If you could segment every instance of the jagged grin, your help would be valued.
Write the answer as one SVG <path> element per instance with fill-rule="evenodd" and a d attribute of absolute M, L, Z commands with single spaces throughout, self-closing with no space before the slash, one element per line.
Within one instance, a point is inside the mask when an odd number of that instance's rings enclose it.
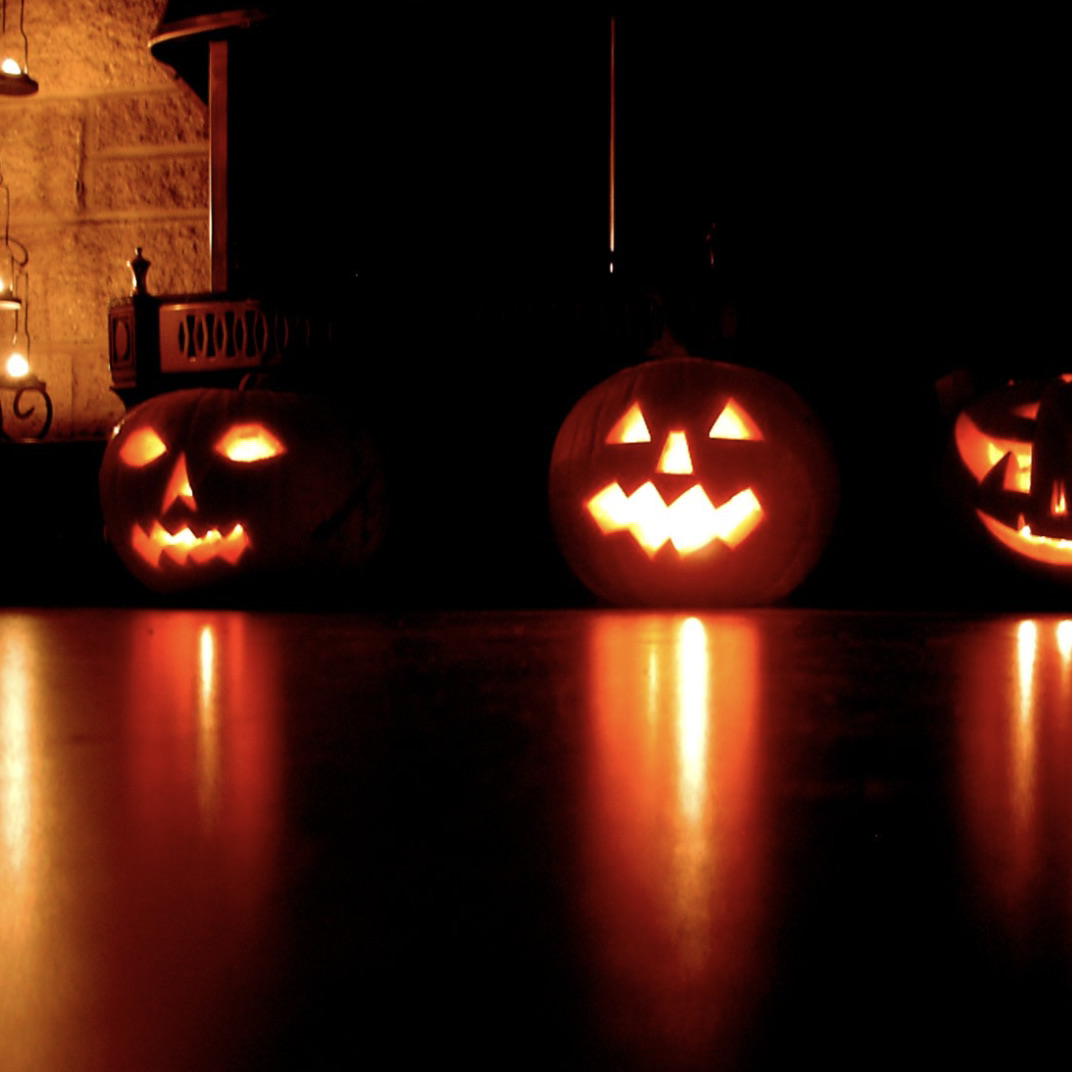
<path fill-rule="evenodd" d="M 701 486 L 694 485 L 668 505 L 652 482 L 648 481 L 627 496 L 617 482 L 608 485 L 586 502 L 587 509 L 604 534 L 624 530 L 630 531 L 641 547 L 652 557 L 668 540 L 682 556 L 698 551 L 717 538 L 733 549 L 750 535 L 763 518 L 763 508 L 751 488 L 741 491 L 716 508 Z"/>
<path fill-rule="evenodd" d="M 996 539 L 1014 551 L 1035 561 L 1060 566 L 1072 566 L 1072 540 L 1035 534 L 1021 517 L 1019 528 L 1010 527 L 978 509 L 977 514 L 985 527 Z"/>
<path fill-rule="evenodd" d="M 189 561 L 200 564 L 220 558 L 234 566 L 251 546 L 249 537 L 240 523 L 236 523 L 225 535 L 215 527 L 198 536 L 187 526 L 174 533 L 168 532 L 159 521 L 154 521 L 148 532 L 141 525 L 133 524 L 130 542 L 133 550 L 153 568 L 158 568 L 162 557 L 166 556 L 180 566 Z"/>

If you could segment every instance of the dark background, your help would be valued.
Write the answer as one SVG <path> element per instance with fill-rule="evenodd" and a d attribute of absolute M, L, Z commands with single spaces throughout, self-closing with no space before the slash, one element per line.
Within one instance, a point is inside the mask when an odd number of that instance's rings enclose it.
<path fill-rule="evenodd" d="M 601 6 L 337 5 L 275 3 L 272 20 L 233 43 L 232 202 L 237 288 L 253 293 L 305 292 L 338 308 L 352 338 L 341 360 L 311 361 L 302 376 L 372 414 L 387 450 L 395 489 L 395 530 L 379 571 L 377 600 L 455 605 L 587 602 L 556 554 L 546 515 L 546 468 L 555 432 L 575 399 L 614 370 L 638 360 L 664 326 L 694 353 L 761 367 L 790 383 L 817 410 L 842 466 L 842 509 L 827 557 L 794 601 L 811 603 L 972 605 L 1066 597 L 996 559 L 962 527 L 963 509 L 948 499 L 945 460 L 955 405 L 1005 379 L 1063 371 L 1067 218 L 1055 26 L 1018 17 L 913 10 L 743 14 L 642 5 L 616 10 L 618 151 L 615 273 L 607 273 L 609 9 Z"/>

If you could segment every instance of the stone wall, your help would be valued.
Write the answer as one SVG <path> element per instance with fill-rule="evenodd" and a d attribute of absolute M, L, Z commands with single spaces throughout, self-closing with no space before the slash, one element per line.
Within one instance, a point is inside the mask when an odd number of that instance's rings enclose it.
<path fill-rule="evenodd" d="M 197 95 L 150 55 L 147 43 L 163 12 L 165 0 L 25 0 L 30 72 L 41 89 L 32 97 L 0 97 L 0 159 L 11 202 L 11 234 L 28 248 L 30 357 L 33 372 L 47 383 L 55 411 L 51 439 L 93 438 L 107 434 L 123 407 L 111 391 L 107 354 L 107 311 L 109 301 L 129 293 L 131 276 L 126 263 L 139 245 L 152 263 L 148 281 L 152 292 L 190 292 L 209 288 L 207 111 Z M 10 399 L 0 398 L 5 414 L 10 413 Z"/>

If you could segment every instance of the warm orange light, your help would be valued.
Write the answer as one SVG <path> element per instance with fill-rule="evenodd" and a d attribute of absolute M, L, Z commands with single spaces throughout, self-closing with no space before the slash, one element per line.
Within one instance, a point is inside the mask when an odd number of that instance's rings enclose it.
<path fill-rule="evenodd" d="M 590 906 L 589 965 L 603 996 L 595 1015 L 611 1015 L 604 1027 L 616 1041 L 616 1052 L 636 1052 L 637 1024 L 643 1022 L 642 1036 L 658 1030 L 662 1068 L 706 1067 L 700 1053 L 726 1058 L 726 1067 L 736 1067 L 737 1029 L 750 1022 L 747 1008 L 755 995 L 756 935 L 767 919 L 772 874 L 769 823 L 763 821 L 763 716 L 767 699 L 757 624 L 734 616 L 609 615 L 591 619 L 586 664 L 590 671 L 588 699 L 572 700 L 574 717 L 589 715 L 586 787 L 577 829 L 585 839 L 580 855 L 586 902 Z M 733 1006 L 733 1017 L 711 1016 L 711 1011 Z"/>
<path fill-rule="evenodd" d="M 1064 619 L 1057 624 L 1055 634 L 1057 647 L 1063 664 L 1068 665 L 1072 660 L 1072 620 Z"/>
<path fill-rule="evenodd" d="M 606 444 L 617 444 L 649 442 L 651 437 L 645 420 L 638 404 L 634 403 L 615 424 L 607 435 L 605 440 Z"/>
<path fill-rule="evenodd" d="M 280 440 L 261 424 L 253 424 L 233 425 L 215 445 L 215 451 L 232 461 L 242 463 L 252 463 L 285 454 L 285 449 Z"/>
<path fill-rule="evenodd" d="M 119 449 L 119 457 L 126 464 L 132 467 L 139 468 L 149 464 L 167 452 L 167 446 L 156 432 L 150 428 L 143 428 L 135 431 L 128 437 Z"/>
<path fill-rule="evenodd" d="M 981 481 L 1006 455 L 1012 455 L 1005 474 L 1004 485 L 1006 490 L 1029 492 L 1032 466 L 1032 446 L 1021 441 L 1000 437 L 992 437 L 984 434 L 966 413 L 962 413 L 955 422 L 954 437 L 961 459 L 977 481 Z"/>
<path fill-rule="evenodd" d="M 190 509 L 196 509 L 196 502 L 188 476 L 185 461 L 185 455 L 180 454 L 174 470 L 165 490 L 162 502 L 161 511 L 166 511 L 176 499 L 181 499 Z"/>
<path fill-rule="evenodd" d="M 763 436 L 759 428 L 743 408 L 738 405 L 734 400 L 729 399 L 709 431 L 709 437 L 719 439 L 748 440 L 762 440 Z"/>
<path fill-rule="evenodd" d="M 685 433 L 681 431 L 673 431 L 668 436 L 663 448 L 657 467 L 658 472 L 670 474 L 687 475 L 693 473 L 693 467 Z"/>
<path fill-rule="evenodd" d="M 751 489 L 744 490 L 716 508 L 699 485 L 695 485 L 668 506 L 650 480 L 627 497 L 618 483 L 607 485 L 586 504 L 590 514 L 605 534 L 623 530 L 630 531 L 641 547 L 652 556 L 669 540 L 681 555 L 693 553 L 718 538 L 732 548 L 741 543 L 763 519 L 763 509 Z"/>
<path fill-rule="evenodd" d="M 21 76 L 24 72 L 20 63 L 11 57 L 5 57 L 0 63 L 0 70 L 4 74 L 14 76 Z"/>
<path fill-rule="evenodd" d="M 198 643 L 198 681 L 197 728 L 199 762 L 198 767 L 198 798 L 204 820 L 210 824 L 219 809 L 220 753 L 219 696 L 218 679 L 217 638 L 212 625 L 204 624 L 200 631 Z"/>
<path fill-rule="evenodd" d="M 1053 516 L 1066 516 L 1068 512 L 1065 483 L 1063 480 L 1057 480 L 1053 485 L 1051 497 L 1051 512 Z"/>
<path fill-rule="evenodd" d="M 677 718 L 678 722 L 680 781 L 679 799 L 681 813 L 692 825 L 702 820 L 706 803 L 710 708 L 710 672 L 707 634 L 702 622 L 693 616 L 681 623 L 678 638 L 678 665 L 677 670 L 679 698 Z"/>
<path fill-rule="evenodd" d="M 250 547 L 250 541 L 241 524 L 236 523 L 226 535 L 214 528 L 198 536 L 187 526 L 175 533 L 170 533 L 156 520 L 148 531 L 137 524 L 132 525 L 131 538 L 131 548 L 153 568 L 159 568 L 165 555 L 177 564 L 184 565 L 188 560 L 201 564 L 216 559 L 222 559 L 234 565 Z"/>
<path fill-rule="evenodd" d="M 1019 554 L 1038 562 L 1061 566 L 1072 566 L 1072 539 L 1067 539 L 1035 535 L 1026 523 L 1018 529 L 1002 524 L 978 509 L 976 513 L 988 531 L 1000 542 Z"/>
<path fill-rule="evenodd" d="M 28 362 L 24 355 L 20 353 L 13 353 L 8 357 L 5 368 L 8 375 L 14 379 L 20 379 L 27 376 L 31 370 Z"/>
<path fill-rule="evenodd" d="M 24 875 L 33 855 L 34 841 L 34 816 L 32 750 L 35 722 L 33 715 L 37 680 L 33 630 L 16 618 L 0 631 L 0 669 L 3 673 L 4 699 L 0 706 L 0 889 L 11 888 L 11 881 Z"/>

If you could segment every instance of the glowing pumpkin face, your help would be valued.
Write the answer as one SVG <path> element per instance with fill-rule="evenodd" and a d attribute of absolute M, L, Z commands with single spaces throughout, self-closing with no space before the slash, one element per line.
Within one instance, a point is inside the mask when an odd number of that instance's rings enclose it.
<path fill-rule="evenodd" d="M 761 372 L 689 357 L 655 361 L 619 372 L 584 396 L 566 418 L 553 448 L 549 485 L 551 514 L 558 542 L 569 565 L 587 587 L 608 602 L 629 605 L 701 605 L 768 602 L 790 592 L 814 566 L 830 531 L 837 502 L 837 477 L 831 451 L 810 410 L 789 388 Z"/>
<path fill-rule="evenodd" d="M 349 428 L 323 399 L 275 392 L 193 389 L 157 396 L 130 410 L 105 452 L 100 473 L 101 506 L 109 539 L 131 573 L 155 591 L 172 592 L 214 585 L 250 575 L 352 567 L 361 564 L 379 543 L 383 521 L 382 484 L 376 458 L 366 439 Z"/>
<path fill-rule="evenodd" d="M 975 515 L 992 538 L 1019 558 L 1072 571 L 1072 518 L 1069 495 L 1072 490 L 1072 374 L 1049 381 L 1027 381 L 1010 385 L 975 402 L 959 415 L 954 427 L 954 440 L 960 461 L 975 480 Z"/>

